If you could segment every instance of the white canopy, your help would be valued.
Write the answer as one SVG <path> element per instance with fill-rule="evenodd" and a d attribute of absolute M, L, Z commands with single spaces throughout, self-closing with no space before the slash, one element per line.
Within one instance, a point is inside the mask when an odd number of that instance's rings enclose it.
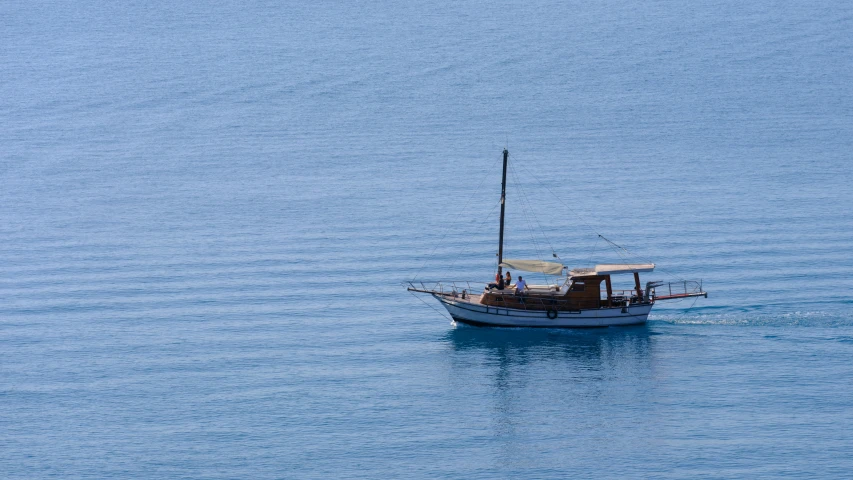
<path fill-rule="evenodd" d="M 571 270 L 571 275 L 575 276 L 590 275 L 601 275 L 627 273 L 633 273 L 650 272 L 654 270 L 656 264 L 601 264 L 596 266 L 593 268 L 580 268 Z"/>
<path fill-rule="evenodd" d="M 564 267 L 563 265 L 559 263 L 534 260 L 526 260 L 504 259 L 500 266 L 504 268 L 532 272 L 538 272 L 550 275 L 561 275 Z"/>

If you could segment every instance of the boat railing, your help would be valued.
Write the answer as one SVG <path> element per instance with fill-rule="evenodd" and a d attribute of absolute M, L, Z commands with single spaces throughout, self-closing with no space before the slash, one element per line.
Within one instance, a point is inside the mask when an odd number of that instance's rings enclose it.
<path fill-rule="evenodd" d="M 612 296 L 617 297 L 627 297 L 629 298 L 637 295 L 636 289 L 632 289 L 628 290 L 611 290 Z M 601 291 L 606 299 L 607 290 L 603 290 Z"/>
<path fill-rule="evenodd" d="M 613 306 L 628 306 L 634 303 L 640 302 L 644 300 L 638 294 L 636 289 L 624 289 L 622 290 L 612 290 L 609 299 L 608 298 L 606 290 L 601 290 L 600 298 L 603 303 L 609 300 L 609 304 Z"/>
<path fill-rule="evenodd" d="M 650 301 L 666 300 L 700 296 L 707 297 L 707 292 L 703 291 L 702 281 L 692 281 L 688 280 L 676 282 L 648 282 L 641 302 L 646 303 Z M 478 295 L 486 289 L 486 282 L 456 281 L 441 281 L 439 282 L 407 282 L 409 291 L 433 294 L 448 297 L 466 299 L 471 295 Z M 554 292 L 550 294 L 516 294 L 513 289 L 502 290 L 503 295 L 498 295 L 494 300 L 500 302 L 504 308 L 541 310 L 564 305 L 565 300 L 560 292 Z M 611 290 L 611 300 L 608 304 L 613 307 L 632 305 L 639 297 L 636 289 L 625 289 L 623 290 Z"/>
<path fill-rule="evenodd" d="M 409 291 L 436 294 L 445 296 L 466 298 L 471 293 L 477 294 L 485 289 L 487 284 L 483 282 L 459 281 L 444 281 L 440 282 L 407 282 Z"/>
<path fill-rule="evenodd" d="M 567 307 L 565 294 L 559 291 L 547 292 L 529 292 L 522 294 L 516 293 L 515 289 L 511 288 L 502 291 L 496 290 L 489 290 L 495 294 L 491 301 L 490 305 L 502 308 L 521 310 L 533 310 L 537 311 L 548 310 L 563 310 Z M 467 300 L 473 295 L 477 295 L 486 290 L 487 282 L 456 281 L 422 282 L 407 282 L 408 290 L 414 292 L 427 293 L 455 299 Z M 604 301 L 596 306 L 577 306 L 578 311 L 584 308 L 619 307 L 627 307 L 639 301 L 635 289 L 626 290 L 612 290 L 611 302 Z M 644 298 L 643 302 L 648 302 L 648 298 Z"/>
<path fill-rule="evenodd" d="M 649 297 L 654 300 L 666 300 L 702 296 L 707 298 L 707 293 L 703 289 L 702 280 L 695 281 L 693 280 L 684 280 L 675 282 L 651 282 L 647 283 L 647 289 Z"/>

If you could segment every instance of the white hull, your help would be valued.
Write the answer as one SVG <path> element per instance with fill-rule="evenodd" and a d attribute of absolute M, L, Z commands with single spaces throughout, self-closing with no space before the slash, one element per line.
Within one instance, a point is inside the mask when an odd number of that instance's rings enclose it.
<path fill-rule="evenodd" d="M 441 295 L 434 295 L 448 311 L 454 320 L 464 323 L 481 326 L 522 327 L 563 328 L 580 328 L 634 325 L 645 323 L 653 304 L 641 304 L 624 307 L 619 307 L 581 310 L 572 312 L 568 311 L 557 312 L 556 318 L 550 319 L 546 311 L 533 311 L 486 306 L 478 303 L 473 303 L 467 299 L 453 298 Z"/>

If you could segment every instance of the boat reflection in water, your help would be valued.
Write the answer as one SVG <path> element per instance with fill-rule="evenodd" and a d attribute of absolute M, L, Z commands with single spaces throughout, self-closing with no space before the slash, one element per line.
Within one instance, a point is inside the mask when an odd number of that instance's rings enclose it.
<path fill-rule="evenodd" d="M 568 468 L 582 467 L 586 458 L 614 450 L 642 455 L 644 443 L 638 439 L 654 437 L 656 425 L 642 420 L 651 416 L 660 396 L 659 373 L 655 371 L 656 334 L 644 326 L 586 330 L 547 329 L 485 329 L 458 325 L 444 336 L 449 350 L 446 378 L 447 386 L 454 393 L 454 407 L 464 422 L 464 431 L 473 444 L 486 437 L 490 442 L 483 447 L 499 459 L 502 468 L 525 468 L 526 462 L 545 451 L 553 452 L 552 465 Z M 629 436 L 623 429 L 626 424 L 632 427 Z"/>
<path fill-rule="evenodd" d="M 502 365 L 513 366 L 522 366 L 545 360 L 558 361 L 560 366 L 568 370 L 575 368 L 587 369 L 628 368 L 632 365 L 649 364 L 653 335 L 647 326 L 578 330 L 550 329 L 484 329 L 458 325 L 447 333 L 446 339 L 455 352 L 480 355 L 483 360 L 497 362 Z"/>

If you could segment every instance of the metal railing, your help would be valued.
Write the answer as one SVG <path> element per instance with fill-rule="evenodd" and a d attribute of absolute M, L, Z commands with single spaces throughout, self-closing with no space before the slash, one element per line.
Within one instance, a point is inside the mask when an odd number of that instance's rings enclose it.
<path fill-rule="evenodd" d="M 488 306 L 503 308 L 530 310 L 567 309 L 570 302 L 561 291 L 545 293 L 516 293 L 514 288 L 507 288 L 503 290 L 486 290 L 487 282 L 447 281 L 445 282 L 407 282 L 409 291 L 433 294 L 448 297 L 466 299 L 472 295 L 480 295 L 489 291 L 496 296 Z M 638 303 L 645 303 L 663 300 L 702 296 L 708 297 L 703 288 L 702 281 L 685 280 L 677 282 L 648 282 L 642 297 L 636 289 L 612 290 L 609 299 L 606 295 L 606 291 L 602 289 L 597 305 L 592 305 L 593 301 L 576 303 L 576 309 L 611 307 L 623 307 Z"/>
<path fill-rule="evenodd" d="M 444 282 L 427 283 L 421 282 L 406 282 L 409 286 L 409 290 L 426 293 L 433 293 L 446 296 L 456 297 L 473 293 L 476 294 L 485 290 L 487 284 L 483 282 L 457 281 L 448 281 Z"/>
<path fill-rule="evenodd" d="M 682 298 L 688 297 L 703 296 L 707 297 L 707 293 L 703 289 L 702 280 L 695 281 L 691 280 L 684 280 L 677 282 L 649 282 L 647 286 L 649 296 L 653 299 L 660 300 Z"/>
<path fill-rule="evenodd" d="M 637 291 L 635 289 L 631 289 L 629 290 L 611 290 L 613 296 L 631 297 L 637 295 Z M 606 297 L 606 293 L 607 291 L 603 289 L 601 293 L 605 294 L 605 299 Z"/>

